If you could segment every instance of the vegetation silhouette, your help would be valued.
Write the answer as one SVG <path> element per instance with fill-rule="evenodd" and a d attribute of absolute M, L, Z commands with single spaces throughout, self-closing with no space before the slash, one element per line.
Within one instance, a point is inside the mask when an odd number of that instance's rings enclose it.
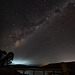
<path fill-rule="evenodd" d="M 14 57 L 14 53 L 12 52 L 6 53 L 8 52 L 0 50 L 0 66 L 8 65 L 11 64 Z"/>

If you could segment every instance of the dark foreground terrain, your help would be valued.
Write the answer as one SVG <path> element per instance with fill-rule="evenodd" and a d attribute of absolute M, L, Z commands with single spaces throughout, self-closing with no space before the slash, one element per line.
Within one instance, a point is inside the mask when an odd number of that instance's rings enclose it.
<path fill-rule="evenodd" d="M 10 65 L 2 67 L 0 67 L 0 75 L 39 75 L 37 74 L 41 75 L 75 75 L 75 62 L 67 62 L 66 64 L 65 62 L 63 66 L 62 63 L 57 63 L 49 64 L 45 66 L 40 66 L 42 67 L 38 66 L 32 66 L 18 65 Z M 32 74 L 28 73 L 30 74 L 25 74 L 25 71 L 30 71 L 34 72 Z M 17 72 L 19 71 L 17 70 L 24 71 L 20 73 L 21 72 Z M 43 73 L 41 74 L 39 72 L 39 71 Z M 37 71 L 39 73 L 36 74 Z"/>

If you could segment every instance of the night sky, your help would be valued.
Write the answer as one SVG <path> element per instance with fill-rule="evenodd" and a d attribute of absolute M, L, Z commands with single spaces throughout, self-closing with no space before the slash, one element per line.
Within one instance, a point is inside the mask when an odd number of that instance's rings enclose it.
<path fill-rule="evenodd" d="M 39 65 L 37 64 L 43 65 L 51 63 L 66 62 L 75 61 L 75 0 L 1 0 L 0 3 L 0 49 L 4 50 L 5 51 L 10 52 L 10 51 L 14 52 L 15 58 L 14 56 L 13 64 L 17 64 L 34 65 Z"/>

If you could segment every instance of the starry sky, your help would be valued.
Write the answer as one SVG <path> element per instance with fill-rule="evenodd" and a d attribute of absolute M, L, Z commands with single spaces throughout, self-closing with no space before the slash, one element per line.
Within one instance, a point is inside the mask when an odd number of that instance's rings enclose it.
<path fill-rule="evenodd" d="M 38 65 L 43 65 L 51 63 L 64 62 L 75 61 L 75 0 L 3 0 L 1 1 L 0 2 L 0 47 L 1 49 L 6 51 L 9 52 L 11 51 L 14 52 L 15 58 L 14 56 L 13 64 L 20 64 L 31 65 L 35 65 L 40 64 Z"/>

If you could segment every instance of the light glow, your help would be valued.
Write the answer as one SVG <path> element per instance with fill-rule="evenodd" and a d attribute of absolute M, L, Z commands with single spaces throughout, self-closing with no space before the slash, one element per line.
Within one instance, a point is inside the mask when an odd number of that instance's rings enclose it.
<path fill-rule="evenodd" d="M 27 60 L 23 61 L 25 60 L 14 60 L 13 59 L 12 64 L 18 64 L 29 65 L 31 64 L 31 62 Z"/>

